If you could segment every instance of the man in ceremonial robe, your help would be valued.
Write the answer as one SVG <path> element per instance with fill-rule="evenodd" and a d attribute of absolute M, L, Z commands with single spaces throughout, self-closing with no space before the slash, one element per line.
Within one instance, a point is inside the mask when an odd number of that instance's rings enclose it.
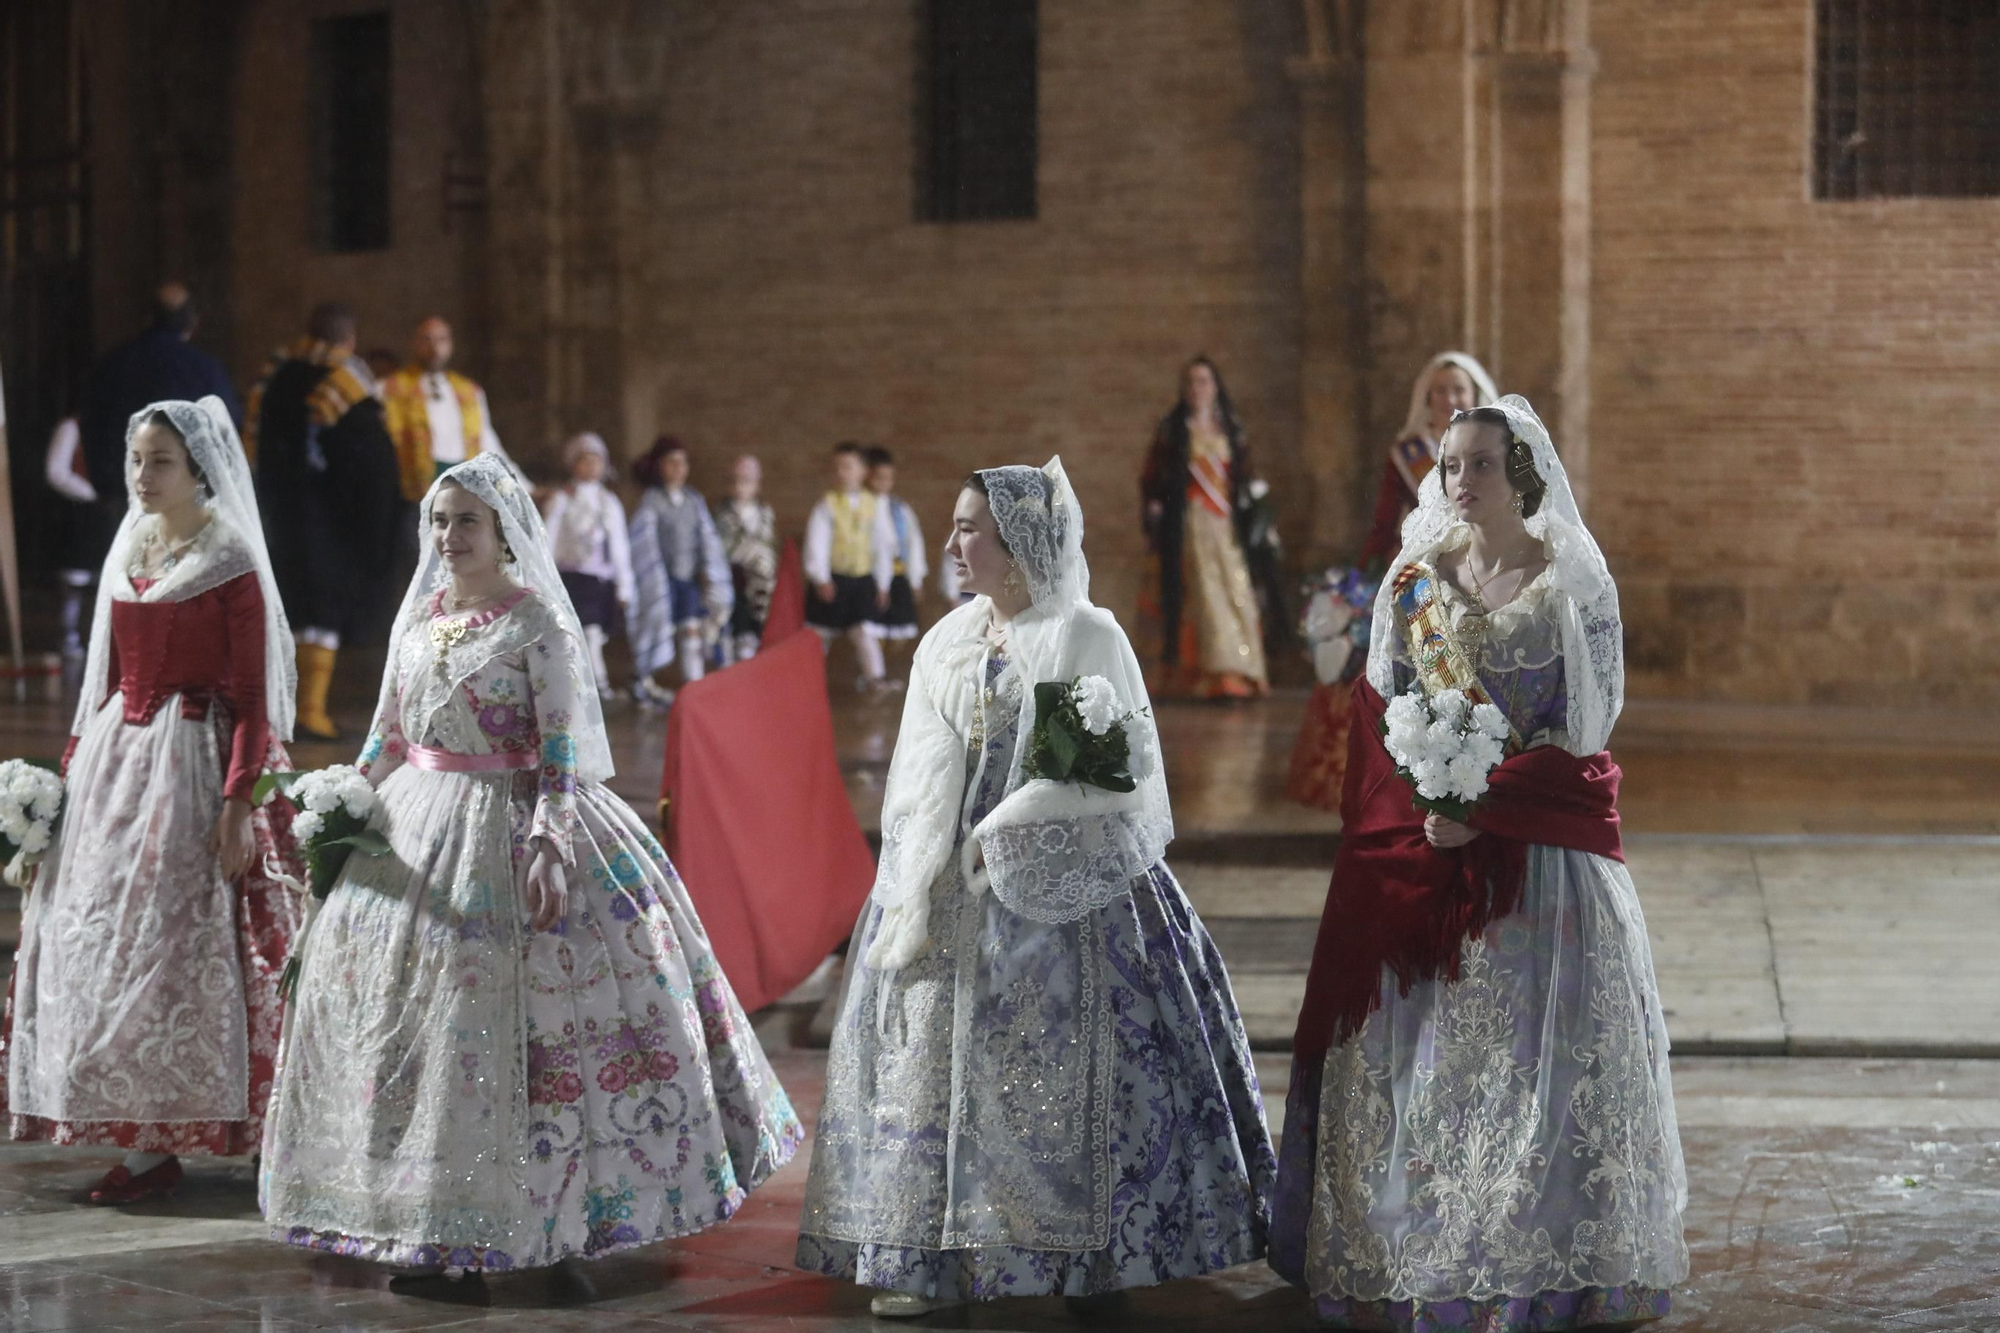
<path fill-rule="evenodd" d="M 326 708 L 340 643 L 372 629 L 387 605 L 398 494 L 396 454 L 367 370 L 355 354 L 358 327 L 352 310 L 338 303 L 323 303 L 312 312 L 305 337 L 277 351 L 251 396 L 244 441 L 256 470 L 257 487 L 274 573 L 296 639 L 298 663 L 297 730 L 320 740 L 336 740 L 341 735 Z"/>
<path fill-rule="evenodd" d="M 454 352 L 453 329 L 443 318 L 434 316 L 424 319 L 413 333 L 411 362 L 382 380 L 381 391 L 387 427 L 395 446 L 402 499 L 412 504 L 419 503 L 437 476 L 447 468 L 482 452 L 505 453 L 492 426 L 486 395 L 475 381 L 448 368 Z"/>

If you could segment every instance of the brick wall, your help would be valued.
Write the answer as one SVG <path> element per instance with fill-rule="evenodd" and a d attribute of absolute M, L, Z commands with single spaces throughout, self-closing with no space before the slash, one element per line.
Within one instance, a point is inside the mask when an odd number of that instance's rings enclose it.
<path fill-rule="evenodd" d="M 1762 701 L 1956 705 L 2000 699 L 2000 571 L 1991 437 L 2000 402 L 2000 199 L 1810 202 L 1811 6 L 1802 0 L 1691 0 L 1672 6 L 1597 0 L 1591 26 L 1600 65 L 1593 97 L 1592 515 L 1624 595 L 1633 694 Z"/>
<path fill-rule="evenodd" d="M 1303 48 L 1297 8 L 1264 0 L 1080 0 L 1042 5 L 1040 219 L 938 226 L 913 222 L 915 0 L 764 0 L 754 8 L 671 0 L 494 0 L 471 37 L 461 7 L 396 0 L 396 247 L 376 256 L 318 256 L 306 242 L 304 58 L 308 18 L 361 0 L 270 1 L 243 8 L 230 304 L 234 367 L 246 378 L 314 298 L 341 294 L 361 307 L 365 341 L 400 343 L 409 322 L 435 308 L 459 318 L 463 361 L 488 378 L 501 431 L 518 455 L 547 467 L 562 431 L 594 426 L 627 456 L 667 429 L 695 444 L 697 483 L 718 490 L 735 451 L 764 454 L 772 497 L 793 530 L 824 483 L 827 446 L 850 436 L 889 444 L 934 543 L 967 469 L 1064 453 L 1091 517 L 1090 549 L 1100 601 L 1128 613 L 1140 574 L 1132 480 L 1182 359 L 1202 348 L 1222 361 L 1299 552 L 1366 510 L 1367 496 L 1332 493 L 1343 476 L 1374 485 L 1378 441 L 1353 468 L 1302 456 L 1301 110 L 1285 63 Z M 1598 67 L 1590 91 L 1589 507 L 1625 596 L 1633 695 L 1787 703 L 1985 703 L 2000 695 L 2000 570 L 1993 566 L 2000 487 L 1982 467 L 1984 423 L 2000 417 L 2000 200 L 1811 201 L 1811 11 L 1808 0 L 1595 0 L 1588 28 Z M 486 139 L 492 233 L 443 209 L 444 156 Z M 1362 275 L 1375 316 L 1407 267 Z M 1399 413 L 1407 366 L 1362 370 L 1397 390 L 1382 411 Z M 1369 190 L 1410 188 L 1372 166 Z M 483 90 L 466 61 L 483 51 Z"/>
<path fill-rule="evenodd" d="M 343 300 L 356 309 L 362 351 L 380 347 L 404 354 L 416 321 L 439 313 L 458 326 L 460 367 L 479 375 L 484 369 L 480 217 L 448 207 L 447 170 L 468 161 L 477 136 L 473 59 L 480 35 L 465 6 L 425 0 L 254 0 L 241 6 L 233 202 L 229 231 L 234 259 L 229 297 L 233 336 L 226 345 L 229 366 L 244 386 L 253 382 L 274 347 L 302 335 L 307 311 L 321 300 Z M 385 7 L 391 15 L 391 244 L 387 249 L 349 254 L 327 253 L 315 245 L 312 212 L 311 32 L 315 18 Z"/>
<path fill-rule="evenodd" d="M 1040 219 L 1031 223 L 924 224 L 913 221 L 916 4 L 887 0 L 770 0 L 751 8 L 683 3 L 652 8 L 676 47 L 636 77 L 620 61 L 623 6 L 590 5 L 564 35 L 567 93 L 590 111 L 568 128 L 608 119 L 616 144 L 584 143 L 619 183 L 582 182 L 620 211 L 614 233 L 618 338 L 599 341 L 620 364 L 590 395 L 596 426 L 628 454 L 670 429 L 696 446 L 695 481 L 719 490 L 735 451 L 762 453 L 771 497 L 793 530 L 826 484 L 828 447 L 842 437 L 878 441 L 897 451 L 905 490 L 938 545 L 961 479 L 972 467 L 1064 456 L 1089 516 L 1089 550 L 1100 601 L 1128 610 L 1143 554 L 1136 529 L 1136 478 L 1151 426 L 1172 399 L 1181 361 L 1203 348 L 1220 360 L 1268 474 L 1293 488 L 1287 516 L 1300 534 L 1311 521 L 1311 498 L 1297 489 L 1298 205 L 1293 94 L 1283 69 L 1296 44 L 1291 6 L 1185 0 L 1042 5 Z"/>

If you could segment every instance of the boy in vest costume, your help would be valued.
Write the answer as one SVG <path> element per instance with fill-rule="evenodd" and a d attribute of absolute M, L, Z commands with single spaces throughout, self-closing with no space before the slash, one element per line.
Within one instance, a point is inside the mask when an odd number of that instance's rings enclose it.
<path fill-rule="evenodd" d="M 572 480 L 550 497 L 544 519 L 557 571 L 581 622 L 598 692 L 604 697 L 613 697 L 603 650 L 609 638 L 623 630 L 623 613 L 634 603 L 635 581 L 628 546 L 627 520 L 620 498 L 603 483 L 609 468 L 608 448 L 600 436 L 586 432 L 573 437 L 565 446 L 564 459 Z"/>
<path fill-rule="evenodd" d="M 728 620 L 735 596 L 730 569 L 716 525 L 702 496 L 688 485 L 689 459 L 686 447 L 674 437 L 662 437 L 633 470 L 646 489 L 630 525 L 630 546 L 637 594 L 631 632 L 637 677 L 633 692 L 643 705 L 670 705 L 673 695 L 653 684 L 653 674 L 678 659 L 682 681 L 691 682 L 703 677 L 708 646 Z"/>
<path fill-rule="evenodd" d="M 894 575 L 896 540 L 889 507 L 865 487 L 867 461 L 861 445 L 845 441 L 833 449 L 834 487 L 815 506 L 809 517 L 802 556 L 803 572 L 810 586 L 805 618 L 829 650 L 834 639 L 844 633 L 854 646 L 863 674 L 856 687 L 864 691 L 886 688 L 884 659 L 879 640 L 869 621 L 888 610 Z"/>
<path fill-rule="evenodd" d="M 760 498 L 761 463 L 755 456 L 746 454 L 737 459 L 732 470 L 732 497 L 716 512 L 716 523 L 732 575 L 734 599 L 725 645 L 731 660 L 742 661 L 754 656 L 760 644 L 764 623 L 776 581 L 779 554 L 775 517 L 772 507 Z"/>
<path fill-rule="evenodd" d="M 413 338 L 411 363 L 382 379 L 380 390 L 388 430 L 395 444 L 402 497 L 413 504 L 420 501 L 438 474 L 448 467 L 483 452 L 505 454 L 491 424 L 491 416 L 483 390 L 474 381 L 448 369 L 454 348 L 452 331 L 446 320 L 433 316 L 419 323 Z"/>
<path fill-rule="evenodd" d="M 911 505 L 894 495 L 895 465 L 891 451 L 878 446 L 867 450 L 868 488 L 877 496 L 877 503 L 887 509 L 895 543 L 893 571 L 888 608 L 869 617 L 872 630 L 880 639 L 901 642 L 914 641 L 918 632 L 917 600 L 928 574 L 923 532 Z"/>

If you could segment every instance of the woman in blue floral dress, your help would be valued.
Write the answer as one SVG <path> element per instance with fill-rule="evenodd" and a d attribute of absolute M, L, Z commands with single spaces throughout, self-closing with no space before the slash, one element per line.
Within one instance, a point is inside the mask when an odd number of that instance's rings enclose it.
<path fill-rule="evenodd" d="M 920 645 L 885 798 L 879 879 L 857 927 L 834 1036 L 798 1251 L 800 1267 L 878 1288 L 876 1314 L 915 1316 L 946 1302 L 1034 1295 L 1097 1296 L 1244 1263 L 1263 1256 L 1275 1164 L 1244 1033 L 1220 956 L 1162 858 L 1173 828 L 1140 666 L 1114 619 L 1088 602 L 1081 513 L 1058 460 L 1044 469 L 1005 467 L 975 474 L 960 497 L 948 553 L 973 601 L 950 612 Z M 1036 684 L 1096 676 L 1110 683 L 1131 744 L 1132 792 L 1024 776 Z"/>

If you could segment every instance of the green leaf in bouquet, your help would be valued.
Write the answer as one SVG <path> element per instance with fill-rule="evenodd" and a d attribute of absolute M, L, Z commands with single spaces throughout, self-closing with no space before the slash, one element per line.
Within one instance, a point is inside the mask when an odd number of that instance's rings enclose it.
<path fill-rule="evenodd" d="M 62 770 L 60 760 L 35 757 L 25 757 L 21 760 L 28 766 L 60 775 Z"/>
<path fill-rule="evenodd" d="M 1136 790 L 1136 781 L 1131 774 L 1120 767 L 1106 767 L 1095 770 L 1086 780 L 1090 783 L 1106 790 L 1121 793 L 1128 793 Z"/>
<path fill-rule="evenodd" d="M 1049 747 L 1060 777 L 1067 778 L 1074 776 L 1081 749 L 1077 740 L 1059 715 L 1049 721 L 1047 730 Z"/>
<path fill-rule="evenodd" d="M 262 806 L 275 790 L 289 798 L 293 789 L 306 774 L 298 772 L 273 772 L 262 775 L 253 786 L 251 801 L 253 807 Z"/>
<path fill-rule="evenodd" d="M 344 847 L 363 852 L 368 855 L 381 855 L 391 851 L 391 845 L 385 834 L 375 829 L 365 829 L 352 835 L 330 839 L 321 845 Z"/>

